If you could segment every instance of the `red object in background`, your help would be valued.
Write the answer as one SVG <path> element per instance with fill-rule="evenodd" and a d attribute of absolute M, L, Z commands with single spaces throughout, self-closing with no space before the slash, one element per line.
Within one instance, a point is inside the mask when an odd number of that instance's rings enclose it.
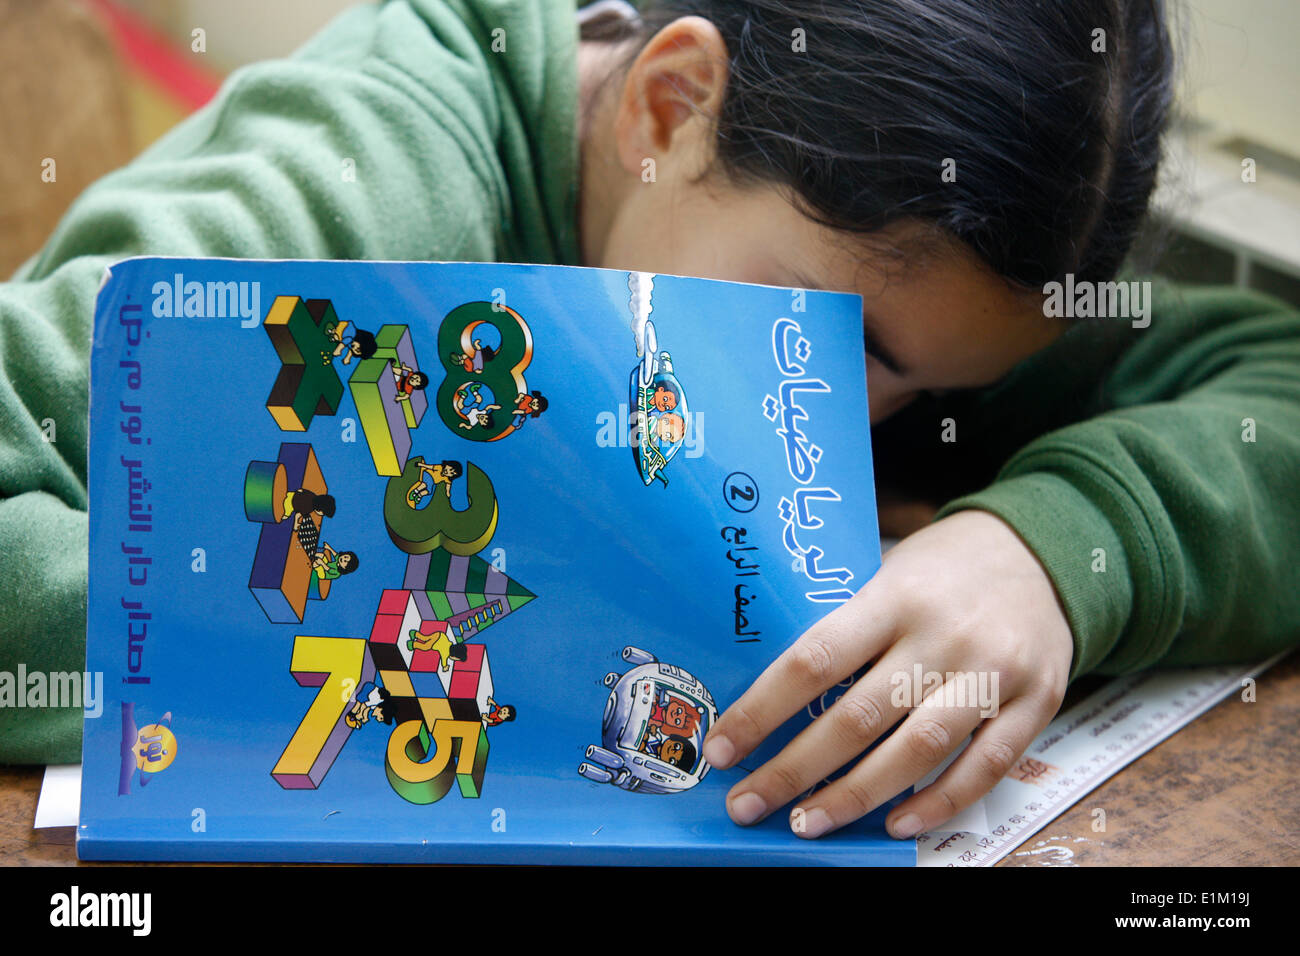
<path fill-rule="evenodd" d="M 116 46 L 124 64 L 138 73 L 148 84 L 174 101 L 178 107 L 188 112 L 203 106 L 215 95 L 222 81 L 221 73 L 194 64 L 191 53 L 160 32 L 139 15 L 110 0 L 87 0 L 88 5 L 101 16 L 110 29 Z"/>

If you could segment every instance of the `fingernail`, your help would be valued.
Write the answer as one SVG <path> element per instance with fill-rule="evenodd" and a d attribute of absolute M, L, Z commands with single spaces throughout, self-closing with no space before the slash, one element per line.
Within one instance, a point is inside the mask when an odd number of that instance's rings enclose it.
<path fill-rule="evenodd" d="M 711 765 L 720 769 L 728 767 L 735 757 L 735 748 L 727 737 L 720 735 L 707 739 L 704 745 L 704 758 Z"/>
<path fill-rule="evenodd" d="M 923 822 L 917 815 L 910 813 L 898 819 L 892 828 L 893 835 L 899 839 L 907 839 L 913 837 L 923 829 Z"/>
<path fill-rule="evenodd" d="M 766 812 L 766 805 L 762 798 L 752 792 L 745 792 L 731 801 L 731 815 L 734 821 L 741 825 L 748 825 L 759 819 Z"/>
<path fill-rule="evenodd" d="M 802 822 L 801 829 L 792 825 L 792 829 L 801 836 L 810 839 L 817 838 L 831 829 L 833 824 L 831 819 L 824 809 L 819 807 L 801 814 Z M 800 810 L 796 810 L 794 814 L 800 814 Z"/>

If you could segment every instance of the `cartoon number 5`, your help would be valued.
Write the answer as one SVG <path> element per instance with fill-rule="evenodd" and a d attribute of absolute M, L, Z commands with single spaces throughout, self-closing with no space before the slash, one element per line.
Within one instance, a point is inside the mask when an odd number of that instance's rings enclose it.
<path fill-rule="evenodd" d="M 480 797 L 489 748 L 486 732 L 479 721 L 454 720 L 446 699 L 422 701 L 426 716 L 434 716 L 431 732 L 422 720 L 409 720 L 393 729 L 388 742 L 385 764 L 388 779 L 396 792 L 410 803 L 428 804 L 441 800 L 450 790 L 453 780 L 458 784 L 462 797 Z"/>

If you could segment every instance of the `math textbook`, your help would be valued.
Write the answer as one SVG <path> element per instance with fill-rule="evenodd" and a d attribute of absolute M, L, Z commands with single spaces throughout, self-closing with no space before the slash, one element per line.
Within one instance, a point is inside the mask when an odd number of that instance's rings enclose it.
<path fill-rule="evenodd" d="M 139 257 L 113 264 L 97 297 L 91 374 L 88 665 L 111 689 L 101 715 L 85 721 L 79 856 L 88 859 L 647 864 L 915 864 L 915 844 L 885 835 L 885 809 L 815 842 L 792 834 L 788 810 L 746 829 L 726 817 L 725 793 L 835 700 L 835 690 L 812 702 L 738 769 L 710 770 L 701 745 L 712 724 L 786 646 L 865 583 L 880 565 L 858 296 L 579 267 L 458 263 L 231 260 Z"/>

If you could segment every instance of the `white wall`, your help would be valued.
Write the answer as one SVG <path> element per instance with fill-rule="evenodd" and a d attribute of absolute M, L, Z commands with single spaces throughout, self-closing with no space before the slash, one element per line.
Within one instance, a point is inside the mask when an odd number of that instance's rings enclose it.
<path fill-rule="evenodd" d="M 1264 144 L 1300 156 L 1300 0 L 1168 0 L 1186 35 L 1183 45 L 1183 104 L 1194 114 Z M 188 42 L 191 28 L 201 26 L 207 31 L 208 55 L 222 68 L 289 53 L 343 9 L 359 0 L 125 0 Z"/>
<path fill-rule="evenodd" d="M 1187 22 L 1183 83 L 1183 104 L 1192 115 L 1278 150 L 1300 157 L 1300 0 L 1172 0 Z"/>

